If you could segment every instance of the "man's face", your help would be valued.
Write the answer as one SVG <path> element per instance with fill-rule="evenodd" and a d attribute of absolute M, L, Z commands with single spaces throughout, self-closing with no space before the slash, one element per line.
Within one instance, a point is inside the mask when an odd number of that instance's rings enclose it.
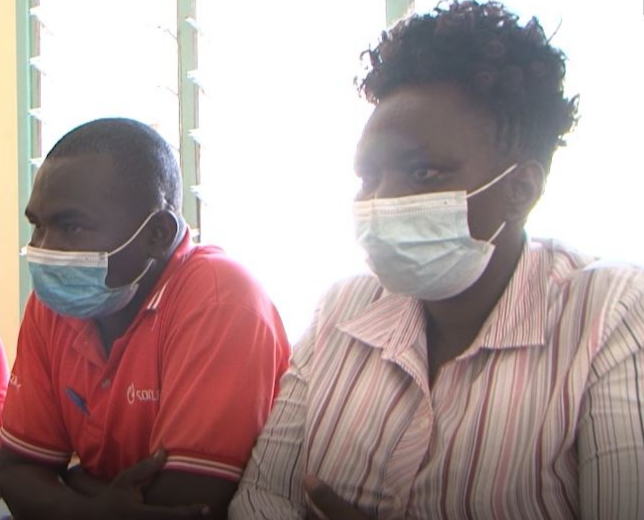
<path fill-rule="evenodd" d="M 450 191 L 473 191 L 493 179 L 513 163 L 499 152 L 496 137 L 496 126 L 493 117 L 469 101 L 457 86 L 441 83 L 414 87 L 404 87 L 385 97 L 376 108 L 366 126 L 356 152 L 355 169 L 363 184 L 357 199 L 404 197 L 417 194 Z M 468 216 L 470 229 L 473 237 L 484 240 L 489 239 L 505 219 L 506 205 L 499 187 L 502 182 L 468 200 Z"/>
<path fill-rule="evenodd" d="M 110 156 L 102 154 L 93 154 L 45 161 L 37 175 L 25 214 L 34 227 L 30 245 L 47 249 L 67 251 L 112 251 L 129 239 L 148 215 L 136 201 L 123 176 L 118 177 Z M 107 286 L 115 287 L 129 283 L 142 271 L 148 258 L 145 233 L 141 233 L 126 249 L 110 257 Z"/>

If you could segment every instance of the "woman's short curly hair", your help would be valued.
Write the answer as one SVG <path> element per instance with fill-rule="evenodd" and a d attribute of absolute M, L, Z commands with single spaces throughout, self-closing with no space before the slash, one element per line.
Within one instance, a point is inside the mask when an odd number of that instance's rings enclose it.
<path fill-rule="evenodd" d="M 499 140 L 510 147 L 517 146 L 549 167 L 553 153 L 559 145 L 565 144 L 563 138 L 576 123 L 577 97 L 569 99 L 564 96 L 565 54 L 551 45 L 537 19 L 533 17 L 524 27 L 519 24 L 518 17 L 497 2 L 454 1 L 448 4 L 440 4 L 431 12 L 422 16 L 414 15 L 398 24 L 388 32 L 383 32 L 379 43 L 375 49 L 363 52 L 369 59 L 367 74 L 362 78 L 356 79 L 358 90 L 369 102 L 376 104 L 399 87 L 441 81 L 453 82 L 460 85 L 496 117 Z"/>

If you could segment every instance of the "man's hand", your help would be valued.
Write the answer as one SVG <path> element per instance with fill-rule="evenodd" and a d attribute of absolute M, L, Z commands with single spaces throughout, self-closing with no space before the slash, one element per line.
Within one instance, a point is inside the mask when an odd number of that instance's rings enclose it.
<path fill-rule="evenodd" d="M 161 450 L 154 455 L 121 472 L 104 491 L 94 498 L 96 507 L 92 520 L 186 520 L 210 518 L 210 509 L 204 505 L 178 506 L 174 507 L 162 506 L 152 506 L 144 504 L 144 497 L 141 489 L 163 468 L 166 458 L 166 453 Z"/>
<path fill-rule="evenodd" d="M 366 515 L 340 497 L 323 481 L 312 475 L 305 476 L 305 491 L 318 510 L 323 513 L 328 520 L 372 520 Z M 308 518 L 317 518 L 314 514 Z"/>
<path fill-rule="evenodd" d="M 106 490 L 110 485 L 109 481 L 104 481 L 95 477 L 84 470 L 82 466 L 79 464 L 69 468 L 63 476 L 63 479 L 66 485 L 76 492 L 88 497 L 96 497 Z"/>

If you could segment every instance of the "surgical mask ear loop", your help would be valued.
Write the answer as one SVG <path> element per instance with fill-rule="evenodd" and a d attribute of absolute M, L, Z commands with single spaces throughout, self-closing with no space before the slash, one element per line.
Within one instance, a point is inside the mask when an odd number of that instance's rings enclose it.
<path fill-rule="evenodd" d="M 492 236 L 487 242 L 488 244 L 492 244 L 494 240 L 498 237 L 505 227 L 506 226 L 506 222 L 504 220 L 499 227 Z"/>
<path fill-rule="evenodd" d="M 508 168 L 499 175 L 494 179 L 470 193 L 466 195 L 466 199 L 472 197 L 484 191 L 493 185 L 500 181 L 510 173 L 515 170 L 519 163 L 515 163 Z M 488 244 L 492 244 L 494 241 L 500 234 L 506 226 L 506 222 L 504 220 L 487 242 Z"/>
<path fill-rule="evenodd" d="M 138 283 L 146 274 L 147 273 L 154 262 L 154 258 L 150 258 L 148 261 L 146 266 L 139 276 L 136 277 L 134 281 L 133 281 L 128 285 L 133 285 L 138 284 Z"/>
<path fill-rule="evenodd" d="M 508 168 L 500 174 L 498 176 L 482 186 L 471 192 L 466 195 L 466 199 L 472 197 L 486 190 L 490 187 L 499 182 L 518 167 L 518 163 L 515 163 Z"/>
<path fill-rule="evenodd" d="M 109 257 L 121 251 L 134 241 L 135 239 L 151 219 L 154 216 L 159 212 L 154 212 L 149 215 L 134 233 L 127 241 L 120 246 L 115 249 L 107 254 L 108 258 Z"/>
<path fill-rule="evenodd" d="M 141 231 L 147 224 L 153 216 L 159 212 L 155 212 L 150 214 L 134 233 L 127 241 L 117 248 L 107 254 L 108 257 L 112 256 L 125 248 L 138 236 Z M 132 286 L 138 283 L 145 275 L 148 272 L 154 261 L 154 259 L 150 258 L 147 263 L 146 267 L 144 269 L 129 285 Z"/>

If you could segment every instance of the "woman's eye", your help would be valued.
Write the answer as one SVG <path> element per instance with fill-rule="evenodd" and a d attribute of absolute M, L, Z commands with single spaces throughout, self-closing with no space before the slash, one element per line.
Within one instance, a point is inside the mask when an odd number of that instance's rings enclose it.
<path fill-rule="evenodd" d="M 361 180 L 363 189 L 371 188 L 372 187 L 376 184 L 376 180 L 372 177 L 362 177 Z"/>
<path fill-rule="evenodd" d="M 361 184 L 361 188 L 363 192 L 371 190 L 376 187 L 379 180 L 378 176 L 374 174 L 361 174 L 360 177 Z"/>
<path fill-rule="evenodd" d="M 439 175 L 438 170 L 430 168 L 422 167 L 412 169 L 411 177 L 416 181 L 427 181 L 434 178 Z"/>

